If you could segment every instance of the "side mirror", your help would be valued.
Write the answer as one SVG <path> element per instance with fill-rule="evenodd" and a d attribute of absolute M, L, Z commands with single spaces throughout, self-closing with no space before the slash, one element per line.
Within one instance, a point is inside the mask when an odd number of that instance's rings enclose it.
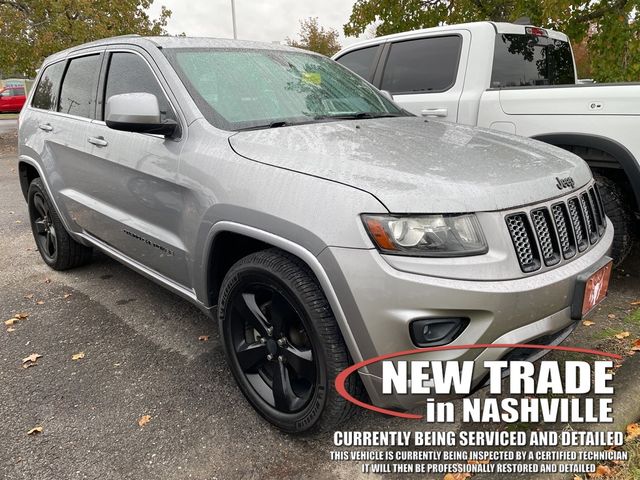
<path fill-rule="evenodd" d="M 386 98 L 391 101 L 394 101 L 394 99 L 392 95 L 389 91 L 385 90 L 380 90 L 380 93 Z"/>
<path fill-rule="evenodd" d="M 107 99 L 105 111 L 105 121 L 107 126 L 115 130 L 171 136 L 177 131 L 178 125 L 174 120 L 161 120 L 161 115 L 157 98 L 152 93 L 135 93 L 121 94 L 112 96 Z"/>

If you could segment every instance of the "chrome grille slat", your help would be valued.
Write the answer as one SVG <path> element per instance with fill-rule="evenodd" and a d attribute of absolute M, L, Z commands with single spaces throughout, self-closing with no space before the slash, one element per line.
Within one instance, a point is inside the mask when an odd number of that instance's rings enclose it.
<path fill-rule="evenodd" d="M 521 270 L 527 274 L 540 269 L 544 265 L 550 267 L 567 261 L 586 251 L 590 245 L 595 245 L 604 234 L 606 227 L 606 218 L 597 186 L 593 185 L 573 197 L 551 205 L 535 206 L 528 211 L 508 214 L 505 218 Z"/>

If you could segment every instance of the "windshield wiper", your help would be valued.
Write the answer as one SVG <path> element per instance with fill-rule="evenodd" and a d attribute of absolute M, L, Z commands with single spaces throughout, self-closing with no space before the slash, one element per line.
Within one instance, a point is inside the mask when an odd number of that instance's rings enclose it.
<path fill-rule="evenodd" d="M 344 113 L 332 114 L 318 115 L 314 117 L 314 120 L 337 119 L 365 119 L 380 118 L 397 117 L 406 116 L 406 114 L 399 113 L 383 112 L 355 112 L 351 113 Z"/>
<path fill-rule="evenodd" d="M 284 121 L 274 121 L 267 124 L 257 125 L 244 128 L 237 129 L 237 131 L 244 131 L 262 129 L 266 129 L 282 127 L 294 125 L 295 123 L 288 122 Z"/>

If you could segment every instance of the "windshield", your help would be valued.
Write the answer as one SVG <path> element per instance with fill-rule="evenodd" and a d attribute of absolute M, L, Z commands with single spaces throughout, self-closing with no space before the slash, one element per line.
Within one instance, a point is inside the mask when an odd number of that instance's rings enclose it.
<path fill-rule="evenodd" d="M 330 59 L 318 55 L 278 50 L 216 49 L 164 49 L 165 53 L 203 114 L 214 126 L 227 130 L 237 130 L 257 128 L 270 128 L 296 124 L 327 121 L 349 118 L 372 118 L 384 116 L 404 116 L 408 114 L 380 94 L 365 81 Z"/>
<path fill-rule="evenodd" d="M 569 43 L 567 42 L 542 36 L 515 34 L 503 34 L 496 37 L 495 49 L 491 84 L 491 88 L 529 86 L 575 84 L 575 73 L 573 59 Z"/>

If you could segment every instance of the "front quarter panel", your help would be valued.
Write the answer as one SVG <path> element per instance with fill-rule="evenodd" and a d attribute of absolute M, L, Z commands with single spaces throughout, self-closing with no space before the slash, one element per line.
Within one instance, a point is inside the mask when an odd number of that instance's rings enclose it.
<path fill-rule="evenodd" d="M 248 226 L 292 242 L 316 256 L 328 246 L 371 249 L 373 245 L 359 219 L 359 214 L 366 212 L 386 212 L 384 206 L 370 194 L 342 184 L 257 162 L 238 155 L 229 147 L 228 138 L 232 133 L 219 131 L 201 119 L 190 126 L 189 141 L 181 154 L 179 181 L 185 188 L 183 235 L 192 259 L 193 283 L 199 299 L 206 300 L 206 273 L 212 230 L 217 223 L 225 221 Z"/>

